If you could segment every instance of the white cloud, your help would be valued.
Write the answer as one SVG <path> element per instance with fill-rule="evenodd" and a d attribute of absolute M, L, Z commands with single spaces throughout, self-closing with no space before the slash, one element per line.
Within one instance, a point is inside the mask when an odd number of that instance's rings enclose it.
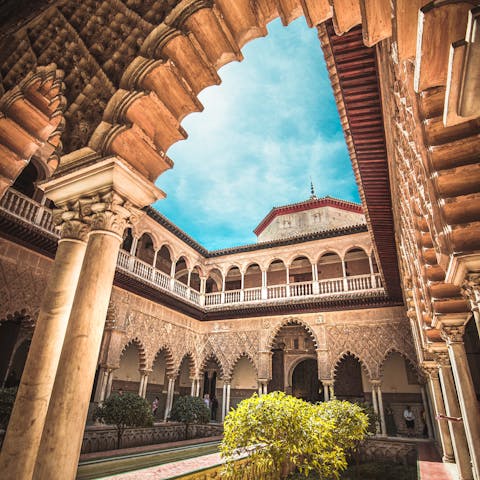
<path fill-rule="evenodd" d="M 302 19 L 286 29 L 275 24 L 271 26 L 272 33 L 268 38 L 255 41 L 244 49 L 245 63 L 228 65 L 220 71 L 223 81 L 221 86 L 207 89 L 199 95 L 205 108 L 204 112 L 187 117 L 182 124 L 189 134 L 189 139 L 174 145 L 168 153 L 176 163 L 174 169 L 161 177 L 158 183 L 167 193 L 169 198 L 157 205 L 160 211 L 208 248 L 220 248 L 255 241 L 252 230 L 273 206 L 304 200 L 309 196 L 310 174 L 316 184 L 317 195 L 329 195 L 352 199 L 356 198 L 353 176 L 320 48 L 315 32 L 308 31 Z"/>

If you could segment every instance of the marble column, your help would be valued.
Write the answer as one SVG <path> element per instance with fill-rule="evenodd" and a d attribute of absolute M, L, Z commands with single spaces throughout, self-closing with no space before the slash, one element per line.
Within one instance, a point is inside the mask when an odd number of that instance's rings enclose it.
<path fill-rule="evenodd" d="M 227 389 L 226 393 L 227 395 L 227 399 L 225 402 L 225 416 L 227 416 L 229 411 L 230 411 L 230 393 L 231 387 L 230 383 L 227 383 Z"/>
<path fill-rule="evenodd" d="M 431 420 L 430 410 L 428 401 L 427 396 L 426 390 L 424 385 L 421 385 L 421 393 L 423 406 L 425 414 L 425 419 L 427 427 L 428 433 L 428 438 L 433 438 L 433 430 Z"/>
<path fill-rule="evenodd" d="M 147 370 L 143 369 L 145 370 L 140 370 L 141 376 L 141 378 L 139 390 L 139 396 L 146 398 L 146 394 L 148 382 L 148 376 L 151 371 L 152 370 Z"/>
<path fill-rule="evenodd" d="M 459 476 L 460 480 L 471 480 L 475 477 L 473 477 L 467 441 L 465 433 L 464 422 L 452 422 L 445 420 L 439 420 L 447 423 L 451 434 L 452 444 Z M 461 416 L 460 408 L 451 368 L 447 354 L 437 354 L 436 359 L 440 365 L 440 370 L 439 370 L 446 412 L 447 416 L 457 417 Z"/>
<path fill-rule="evenodd" d="M 374 411 L 374 412 L 378 417 L 379 415 L 379 411 L 378 407 L 377 394 L 376 384 L 375 381 L 371 381 L 371 387 L 372 403 Z M 379 424 L 380 423 L 376 422 L 375 428 L 376 434 L 380 433 Z"/>
<path fill-rule="evenodd" d="M 333 394 L 333 387 L 334 381 L 330 379 L 322 379 L 320 380 L 323 385 L 324 399 L 324 401 L 329 401 L 331 396 L 331 391 Z"/>
<path fill-rule="evenodd" d="M 34 333 L 0 456 L 0 467 L 1 475 L 4 480 L 32 479 L 32 477 L 56 374 L 69 318 L 86 248 L 87 227 L 80 219 L 78 212 L 64 212 L 56 219 L 63 220 L 61 237 L 40 309 Z"/>
<path fill-rule="evenodd" d="M 383 404 L 383 397 L 380 384 L 378 384 L 377 387 L 377 394 L 378 406 L 380 417 L 380 423 L 381 435 L 386 436 L 387 432 L 386 431 L 386 426 L 384 409 Z"/>
<path fill-rule="evenodd" d="M 57 479 L 74 478 L 76 471 L 88 409 L 91 389 L 94 377 L 113 281 L 119 249 L 130 212 L 121 205 L 122 201 L 114 192 L 109 192 L 101 199 L 92 200 L 92 223 L 84 259 L 66 333 L 51 399 L 40 446 L 34 477 L 38 479 Z"/>
<path fill-rule="evenodd" d="M 169 417 L 173 402 L 174 391 L 174 387 L 175 379 L 173 378 L 169 378 L 167 391 L 166 406 L 165 405 L 164 421 L 167 421 L 168 417 Z"/>
<path fill-rule="evenodd" d="M 447 414 L 446 413 L 439 378 L 439 372 L 438 365 L 432 362 L 428 364 L 424 364 L 422 368 L 428 379 L 433 398 L 432 398 L 435 416 Z M 454 454 L 450 432 L 447 421 L 437 420 L 438 430 L 443 453 L 442 458 L 444 462 L 454 462 Z"/>
<path fill-rule="evenodd" d="M 465 326 L 453 325 L 448 325 L 442 322 L 441 333 L 447 343 L 449 357 L 457 391 L 460 409 L 470 454 L 475 479 L 480 480 L 480 410 L 470 370 L 463 340 Z"/>
<path fill-rule="evenodd" d="M 223 385 L 222 400 L 222 423 L 225 418 L 226 404 L 226 384 L 225 381 Z"/>

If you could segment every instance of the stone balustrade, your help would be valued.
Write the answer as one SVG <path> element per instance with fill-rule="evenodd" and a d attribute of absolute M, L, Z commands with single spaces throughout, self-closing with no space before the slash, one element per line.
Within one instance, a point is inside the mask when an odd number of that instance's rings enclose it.
<path fill-rule="evenodd" d="M 379 273 L 316 280 L 276 285 L 271 285 L 209 293 L 201 293 L 125 251 L 120 249 L 117 262 L 117 270 L 170 295 L 177 297 L 188 303 L 207 310 L 239 306 L 245 304 L 264 304 L 283 303 L 287 301 L 305 299 L 319 300 L 324 299 L 338 299 L 362 295 L 383 296 L 385 293 Z M 0 202 L 0 211 L 16 219 L 33 225 L 43 231 L 51 234 L 58 235 L 53 222 L 51 210 L 37 202 L 10 188 Z"/>

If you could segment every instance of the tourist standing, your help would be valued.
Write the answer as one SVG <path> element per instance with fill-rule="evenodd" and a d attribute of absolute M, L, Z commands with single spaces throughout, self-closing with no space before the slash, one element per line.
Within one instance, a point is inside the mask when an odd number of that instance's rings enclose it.
<path fill-rule="evenodd" d="M 211 400 L 211 420 L 212 420 L 216 421 L 218 406 L 218 401 L 215 395 L 214 395 Z"/>
<path fill-rule="evenodd" d="M 403 415 L 405 420 L 407 431 L 407 436 L 414 436 L 415 422 L 415 418 L 414 414 L 411 409 L 410 406 L 406 406 L 405 411 L 404 409 Z"/>
<path fill-rule="evenodd" d="M 156 413 L 158 409 L 159 405 L 159 398 L 157 395 L 152 403 L 152 413 L 155 418 L 156 414 Z"/>

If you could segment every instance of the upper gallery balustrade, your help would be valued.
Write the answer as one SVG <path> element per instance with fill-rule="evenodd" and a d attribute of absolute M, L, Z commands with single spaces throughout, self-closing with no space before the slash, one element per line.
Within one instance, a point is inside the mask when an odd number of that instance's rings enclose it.
<path fill-rule="evenodd" d="M 347 297 L 366 295 L 371 296 L 384 296 L 385 292 L 374 259 L 361 248 L 351 248 L 342 259 L 337 253 L 327 251 L 321 255 L 317 263 L 313 263 L 305 256 L 299 255 L 287 265 L 275 257 L 267 267 L 251 262 L 241 270 L 238 266 L 232 266 L 224 273 L 212 266 L 206 274 L 205 265 L 189 266 L 191 262 L 183 256 L 173 261 L 170 247 L 164 245 L 158 250 L 153 250 L 153 243 L 149 235 L 144 233 L 140 238 L 134 237 L 128 228 L 118 257 L 117 270 L 168 294 L 179 298 L 186 302 L 208 310 L 258 303 L 279 303 L 302 299 L 339 299 Z M 53 223 L 51 210 L 44 205 L 11 188 L 0 201 L 0 212 L 12 219 L 32 225 L 46 233 L 59 236 Z M 251 252 L 250 256 L 254 259 L 255 252 Z"/>

